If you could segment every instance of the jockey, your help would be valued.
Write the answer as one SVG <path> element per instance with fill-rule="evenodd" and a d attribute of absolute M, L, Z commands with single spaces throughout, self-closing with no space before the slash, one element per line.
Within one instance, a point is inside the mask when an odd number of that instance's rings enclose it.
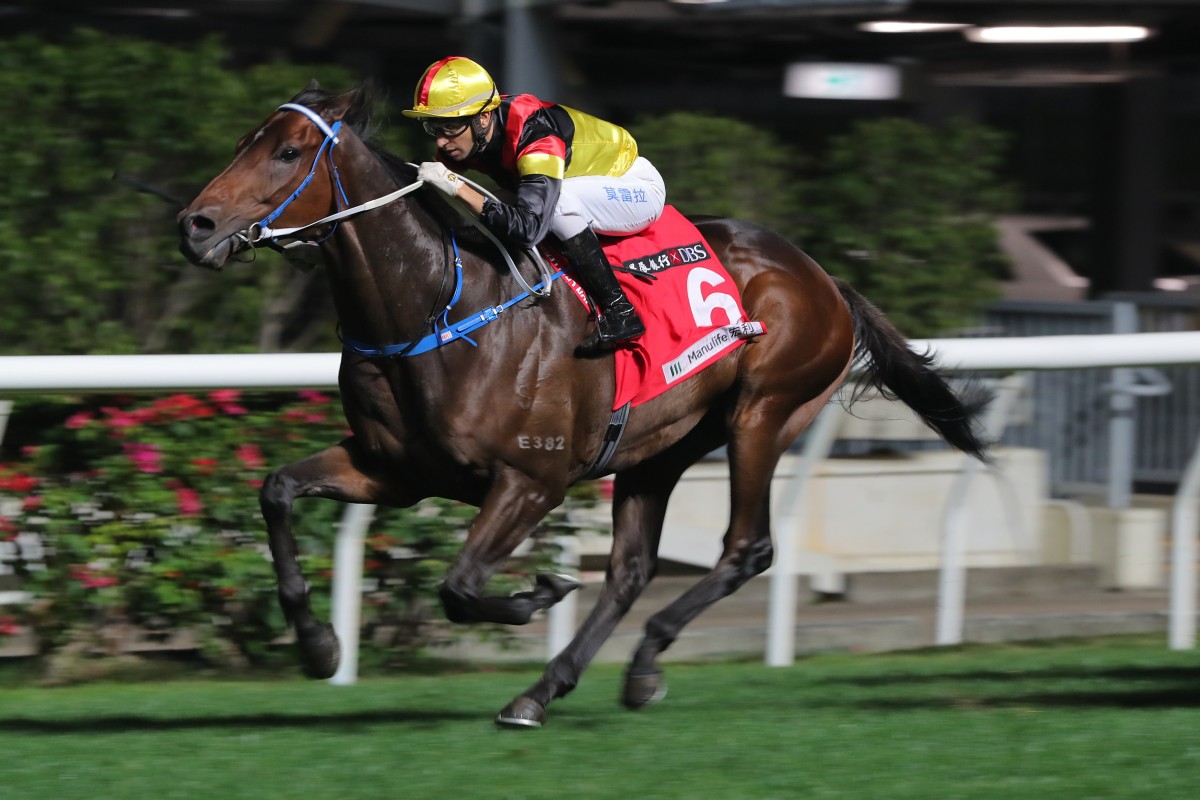
<path fill-rule="evenodd" d="M 420 164 L 418 178 L 467 203 L 492 230 L 520 247 L 534 247 L 552 231 L 573 263 L 579 282 L 597 307 L 597 330 L 579 348 L 585 354 L 600 353 L 645 333 L 645 326 L 617 281 L 595 235 L 624 236 L 642 231 L 662 215 L 666 190 L 661 176 L 646 158 L 638 156 L 636 142 L 625 129 L 565 106 L 549 103 L 530 95 L 501 96 L 492 78 L 480 65 L 464 57 L 449 57 L 430 65 L 416 86 L 413 108 L 402 114 L 423 121 L 425 131 L 436 139 L 438 161 Z M 512 204 L 490 200 L 465 184 L 456 174 L 467 169 L 477 169 L 517 195 Z"/>

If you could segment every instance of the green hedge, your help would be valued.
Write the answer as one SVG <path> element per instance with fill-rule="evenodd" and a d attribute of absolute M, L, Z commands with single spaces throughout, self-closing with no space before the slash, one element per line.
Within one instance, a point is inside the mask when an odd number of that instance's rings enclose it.
<path fill-rule="evenodd" d="M 31 36 L 0 38 L 0 94 L 12 111 L 10 123 L 0 127 L 0 288 L 6 304 L 0 319 L 0 354 L 187 352 L 330 349 L 336 345 L 319 280 L 301 290 L 292 269 L 279 257 L 217 275 L 188 265 L 177 251 L 176 206 L 112 180 L 115 172 L 129 175 L 187 202 L 230 161 L 237 140 L 315 77 L 332 86 L 346 87 L 357 77 L 336 66 L 270 62 L 243 69 L 230 68 L 226 49 L 215 38 L 188 46 L 124 39 L 82 29 L 54 43 Z"/>

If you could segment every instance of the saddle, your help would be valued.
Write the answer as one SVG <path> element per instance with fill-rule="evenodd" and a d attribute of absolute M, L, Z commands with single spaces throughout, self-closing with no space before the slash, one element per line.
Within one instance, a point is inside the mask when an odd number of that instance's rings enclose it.
<path fill-rule="evenodd" d="M 624 237 L 600 237 L 601 244 L 626 294 L 646 324 L 647 333 L 615 351 L 616 390 L 612 409 L 643 404 L 737 349 L 748 340 L 767 332 L 762 322 L 747 321 L 736 284 L 695 225 L 669 204 L 658 221 L 641 233 Z M 583 306 L 590 308 L 586 294 L 571 275 L 569 263 L 561 253 L 544 246 L 543 254 L 553 267 L 564 271 L 563 280 Z"/>

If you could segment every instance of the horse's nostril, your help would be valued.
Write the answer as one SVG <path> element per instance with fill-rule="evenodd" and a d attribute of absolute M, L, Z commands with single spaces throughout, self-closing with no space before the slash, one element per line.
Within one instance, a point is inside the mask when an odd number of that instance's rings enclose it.
<path fill-rule="evenodd" d="M 214 222 L 210 219 L 198 213 L 193 213 L 184 218 L 182 225 L 184 235 L 191 239 L 202 240 L 213 234 L 216 226 Z"/>

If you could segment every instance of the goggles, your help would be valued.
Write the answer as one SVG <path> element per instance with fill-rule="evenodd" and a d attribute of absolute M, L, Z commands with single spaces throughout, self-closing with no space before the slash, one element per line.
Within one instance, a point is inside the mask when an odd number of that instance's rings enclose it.
<path fill-rule="evenodd" d="M 458 137 L 470 127 L 470 118 L 465 120 L 458 118 L 454 119 L 431 119 L 423 121 L 423 127 L 426 133 L 435 138 L 445 137 L 451 139 Z"/>

